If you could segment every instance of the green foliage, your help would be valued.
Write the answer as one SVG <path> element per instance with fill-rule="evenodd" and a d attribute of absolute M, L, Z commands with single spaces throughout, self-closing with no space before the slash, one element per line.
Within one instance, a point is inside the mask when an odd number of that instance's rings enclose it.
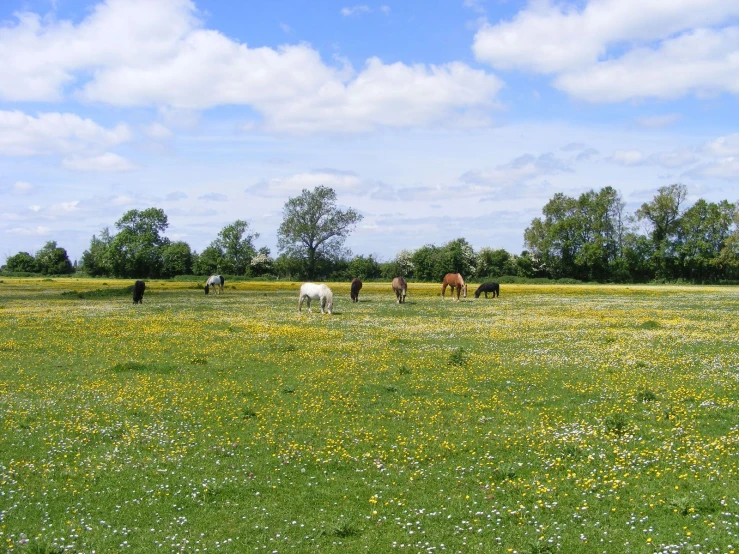
<path fill-rule="evenodd" d="M 36 259 L 27 252 L 20 252 L 15 255 L 7 258 L 4 269 L 8 272 L 12 272 L 16 273 L 20 272 L 27 273 L 39 273 L 39 268 Z"/>
<path fill-rule="evenodd" d="M 349 261 L 347 268 L 347 278 L 353 278 L 358 277 L 363 280 L 375 279 L 380 277 L 382 273 L 379 263 L 375 260 L 373 256 L 369 255 L 370 256 L 358 256 Z"/>
<path fill-rule="evenodd" d="M 246 275 L 250 267 L 251 260 L 256 254 L 254 240 L 259 237 L 258 233 L 251 232 L 248 222 L 241 220 L 237 220 L 233 223 L 225 226 L 219 233 L 216 239 L 211 243 L 210 248 L 217 252 L 218 256 L 213 253 L 208 255 L 218 259 L 218 268 L 213 268 L 213 273 L 224 273 L 238 275 Z"/>
<path fill-rule="evenodd" d="M 345 239 L 364 216 L 352 209 L 342 210 L 336 206 L 337 195 L 333 189 L 323 186 L 318 186 L 312 191 L 304 189 L 300 196 L 291 198 L 283 206 L 283 221 L 277 232 L 279 250 L 291 257 L 302 262 L 305 274 L 308 278 L 314 278 L 318 273 L 319 261 L 341 258 L 343 253 L 342 249 Z"/>
<path fill-rule="evenodd" d="M 69 259 L 67 252 L 64 248 L 58 247 L 56 241 L 49 241 L 37 253 L 35 258 L 40 272 L 44 274 L 51 275 L 69 274 L 74 273 L 74 269 Z"/>
<path fill-rule="evenodd" d="M 179 275 L 188 274 L 192 273 L 194 257 L 189 245 L 181 241 L 177 241 L 164 246 L 162 250 L 162 276 L 170 278 Z"/>

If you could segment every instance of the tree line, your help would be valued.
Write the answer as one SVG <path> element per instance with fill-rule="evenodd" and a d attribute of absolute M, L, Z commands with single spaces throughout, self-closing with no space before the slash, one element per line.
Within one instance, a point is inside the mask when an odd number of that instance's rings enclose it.
<path fill-rule="evenodd" d="M 185 241 L 170 241 L 165 235 L 169 220 L 162 209 L 129 210 L 115 224 L 113 233 L 107 228 L 93 236 L 77 268 L 69 261 L 66 251 L 51 240 L 34 256 L 23 251 L 7 259 L 3 271 L 50 274 L 69 274 L 77 269 L 89 275 L 131 278 L 170 278 L 182 275 L 224 274 L 243 277 L 346 280 L 356 277 L 369 280 L 401 276 L 413 280 L 439 282 L 447 272 L 459 272 L 469 279 L 493 279 L 505 276 L 607 282 L 683 281 L 706 283 L 739 280 L 739 204 L 725 201 L 714 203 L 701 199 L 686 208 L 687 187 L 676 184 L 660 188 L 654 198 L 629 215 L 620 193 L 611 187 L 588 191 L 575 198 L 558 193 L 543 207 L 542 216 L 534 219 L 524 233 L 525 250 L 518 255 L 488 247 L 475 251 L 465 238 L 458 238 L 440 246 L 429 244 L 414 250 L 400 250 L 392 261 L 381 262 L 373 256 L 352 256 L 343 243 L 363 217 L 353 209 L 339 210 L 333 189 L 321 186 L 288 200 L 283 207 L 283 220 L 277 232 L 279 254 L 275 259 L 268 248 L 254 245 L 259 236 L 244 219 L 224 226 L 207 248 L 198 254 Z"/>

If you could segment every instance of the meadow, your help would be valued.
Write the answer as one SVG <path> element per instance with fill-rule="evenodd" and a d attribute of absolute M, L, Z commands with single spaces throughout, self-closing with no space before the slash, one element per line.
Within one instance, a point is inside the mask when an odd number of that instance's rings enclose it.
<path fill-rule="evenodd" d="M 0 551 L 39 553 L 84 552 L 430 552 L 575 553 L 734 552 L 739 542 L 739 289 L 730 287 L 687 287 L 502 285 L 499 299 L 469 299 L 441 302 L 438 286 L 410 283 L 406 305 L 396 304 L 389 284 L 365 284 L 357 304 L 350 303 L 348 283 L 334 284 L 334 315 L 297 311 L 297 283 L 226 283 L 225 294 L 205 296 L 197 283 L 148 281 L 143 305 L 134 306 L 124 288 L 133 281 L 0 278 Z"/>

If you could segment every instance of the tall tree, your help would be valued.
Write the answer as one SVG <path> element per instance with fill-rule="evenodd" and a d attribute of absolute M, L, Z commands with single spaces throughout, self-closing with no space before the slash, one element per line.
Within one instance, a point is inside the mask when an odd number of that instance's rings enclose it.
<path fill-rule="evenodd" d="M 40 272 L 44 274 L 70 274 L 75 271 L 69 259 L 66 249 L 59 247 L 55 241 L 48 241 L 36 254 L 36 259 Z"/>
<path fill-rule="evenodd" d="M 36 258 L 27 252 L 18 252 L 18 253 L 7 258 L 4 269 L 9 272 L 38 273 L 39 269 Z"/>
<path fill-rule="evenodd" d="M 664 277 L 673 277 L 672 270 L 676 254 L 675 249 L 675 238 L 682 213 L 681 209 L 687 197 L 687 186 L 680 184 L 673 184 L 659 188 L 658 193 L 651 202 L 645 203 L 636 211 L 636 216 L 639 221 L 647 221 L 651 227 L 650 237 L 652 242 L 653 252 L 652 256 L 657 276 Z"/>
<path fill-rule="evenodd" d="M 164 246 L 162 250 L 162 276 L 169 278 L 174 276 L 191 274 L 193 267 L 193 254 L 189 245 L 182 241 L 177 241 Z"/>
<path fill-rule="evenodd" d="M 162 266 L 162 248 L 168 244 L 170 240 L 162 235 L 168 226 L 168 219 L 163 210 L 156 208 L 150 208 L 140 211 L 135 209 L 127 212 L 115 223 L 118 232 L 112 240 L 109 249 L 109 257 L 111 269 L 115 276 L 126 277 L 157 277 L 161 274 Z"/>
<path fill-rule="evenodd" d="M 327 260 L 341 257 L 345 240 L 363 216 L 353 209 L 341 210 L 336 205 L 337 196 L 333 189 L 323 186 L 318 186 L 312 191 L 304 189 L 300 196 L 290 198 L 283 207 L 283 221 L 278 230 L 278 247 L 280 251 L 304 261 L 307 278 L 312 278 L 316 276 L 317 263 L 321 260 Z"/>
<path fill-rule="evenodd" d="M 250 232 L 250 228 L 248 222 L 241 220 L 236 220 L 235 222 L 226 226 L 219 232 L 218 236 L 210 245 L 219 250 L 222 256 L 222 268 L 219 270 L 225 273 L 239 275 L 244 275 L 249 268 L 252 257 L 257 253 L 253 242 L 260 235 L 257 233 Z"/>
<path fill-rule="evenodd" d="M 681 277 L 700 282 L 707 280 L 713 281 L 719 277 L 716 261 L 719 257 L 731 233 L 731 229 L 736 210 L 734 205 L 725 200 L 719 203 L 710 203 L 700 198 L 694 205 L 683 213 L 677 231 L 677 244 L 676 251 L 681 272 Z"/>
<path fill-rule="evenodd" d="M 112 239 L 108 228 L 104 228 L 99 237 L 93 235 L 91 240 L 89 249 L 83 252 L 82 259 L 82 270 L 90 276 L 99 276 L 112 274 L 110 263 L 109 250 Z"/>

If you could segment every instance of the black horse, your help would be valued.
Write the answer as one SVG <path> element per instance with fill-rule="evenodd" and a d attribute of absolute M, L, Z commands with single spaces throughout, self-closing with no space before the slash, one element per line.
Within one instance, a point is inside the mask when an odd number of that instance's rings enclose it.
<path fill-rule="evenodd" d="M 485 293 L 485 298 L 488 298 L 488 292 L 492 293 L 493 297 L 499 296 L 499 284 L 492 282 L 488 282 L 480 285 L 477 289 L 474 294 L 475 298 L 479 298 L 481 293 Z"/>
<path fill-rule="evenodd" d="M 134 285 L 133 292 L 133 304 L 142 304 L 143 297 L 145 289 L 145 282 L 141 280 L 137 280 Z"/>

